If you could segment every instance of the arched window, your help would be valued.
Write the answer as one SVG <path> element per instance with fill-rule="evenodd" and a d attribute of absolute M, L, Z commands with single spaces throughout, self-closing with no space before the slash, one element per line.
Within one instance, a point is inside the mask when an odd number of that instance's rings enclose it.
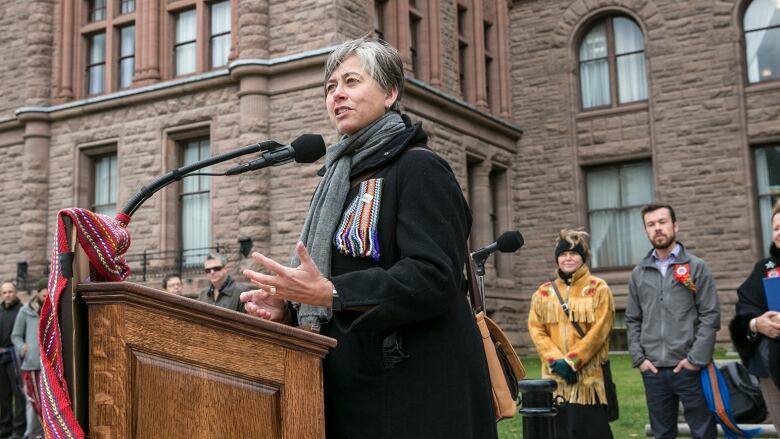
<path fill-rule="evenodd" d="M 755 0 L 750 3 L 745 12 L 743 25 L 745 34 L 746 60 L 748 76 L 748 82 L 753 83 L 780 79 L 780 3 L 776 0 Z"/>
<path fill-rule="evenodd" d="M 616 16 L 606 18 L 594 24 L 586 34 L 579 47 L 579 71 L 582 109 L 586 109 L 619 105 L 648 99 L 643 35 L 638 25 L 632 20 L 625 17 Z"/>

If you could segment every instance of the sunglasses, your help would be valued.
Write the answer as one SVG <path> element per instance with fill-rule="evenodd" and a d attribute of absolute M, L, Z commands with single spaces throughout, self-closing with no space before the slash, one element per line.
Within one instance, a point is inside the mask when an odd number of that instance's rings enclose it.
<path fill-rule="evenodd" d="M 205 273 L 209 273 L 221 271 L 224 267 L 220 266 L 215 266 L 217 267 L 206 268 L 204 269 Z"/>

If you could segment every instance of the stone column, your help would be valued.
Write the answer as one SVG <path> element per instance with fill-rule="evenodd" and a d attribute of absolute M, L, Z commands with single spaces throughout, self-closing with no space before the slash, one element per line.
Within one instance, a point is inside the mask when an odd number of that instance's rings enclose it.
<path fill-rule="evenodd" d="M 19 187 L 23 188 L 20 197 L 23 201 L 24 208 L 19 211 L 19 251 L 16 262 L 26 261 L 29 265 L 29 275 L 33 278 L 42 275 L 48 262 L 48 251 L 50 239 L 50 224 L 54 224 L 54 218 L 50 217 L 48 210 L 49 169 L 50 129 L 49 115 L 43 112 L 31 111 L 18 114 L 17 118 L 24 126 L 24 146 L 22 162 L 23 166 L 22 178 Z"/>
<path fill-rule="evenodd" d="M 240 109 L 239 128 L 242 144 L 249 144 L 268 137 L 269 133 L 269 113 L 270 99 L 268 95 L 268 67 L 257 64 L 246 64 L 231 68 L 231 78 L 239 83 L 239 90 L 238 94 Z M 238 188 L 240 201 L 239 205 L 238 228 L 237 234 L 239 239 L 249 238 L 253 239 L 253 249 L 267 254 L 270 248 L 270 212 L 269 185 L 265 184 L 269 173 L 268 169 L 244 174 L 239 177 Z"/>

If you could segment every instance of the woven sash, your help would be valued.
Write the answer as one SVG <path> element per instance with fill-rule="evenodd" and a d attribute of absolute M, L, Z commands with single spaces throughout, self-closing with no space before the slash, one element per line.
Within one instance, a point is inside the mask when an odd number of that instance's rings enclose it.
<path fill-rule="evenodd" d="M 122 213 L 118 214 L 116 219 L 100 214 L 96 214 L 84 209 L 72 208 L 59 211 L 51 259 L 51 268 L 48 284 L 48 293 L 42 308 L 39 326 L 39 340 L 41 355 L 40 398 L 43 428 L 47 439 L 60 438 L 74 438 L 83 439 L 85 435 L 74 414 L 64 375 L 62 355 L 62 341 L 59 322 L 58 307 L 62 293 L 68 284 L 60 260 L 60 255 L 70 252 L 65 224 L 63 220 L 65 216 L 70 218 L 77 233 L 79 245 L 83 248 L 90 261 L 90 281 L 121 281 L 128 277 L 130 270 L 123 256 L 130 246 L 130 235 L 126 228 L 130 217 Z"/>

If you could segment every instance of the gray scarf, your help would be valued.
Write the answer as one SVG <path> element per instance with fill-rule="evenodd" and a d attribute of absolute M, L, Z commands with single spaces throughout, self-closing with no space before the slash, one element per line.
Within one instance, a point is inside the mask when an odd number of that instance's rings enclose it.
<path fill-rule="evenodd" d="M 341 218 L 343 207 L 350 189 L 350 177 L 352 168 L 380 149 L 392 138 L 407 127 L 400 116 L 396 111 L 389 111 L 372 123 L 350 136 L 346 135 L 337 143 L 327 148 L 325 163 L 326 172 L 315 192 L 304 223 L 300 238 L 314 262 L 325 277 L 331 277 L 331 256 L 333 236 Z M 298 321 L 300 326 L 309 326 L 319 331 L 320 323 L 331 318 L 331 309 L 307 304 L 300 304 L 298 311 Z M 293 252 L 290 267 L 297 267 L 300 263 L 297 254 Z"/>

